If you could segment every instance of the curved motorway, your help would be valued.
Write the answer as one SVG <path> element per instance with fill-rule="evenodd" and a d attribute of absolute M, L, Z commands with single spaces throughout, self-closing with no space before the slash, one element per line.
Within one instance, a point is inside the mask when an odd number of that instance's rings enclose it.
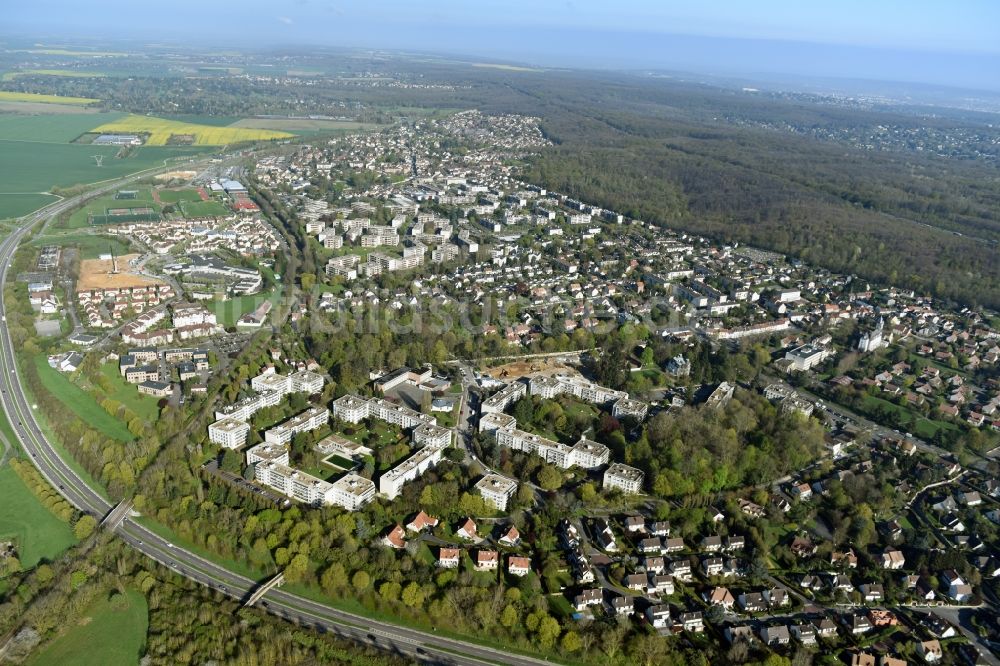
<path fill-rule="evenodd" d="M 517 666 L 536 666 L 546 661 L 373 619 L 336 609 L 279 589 L 274 589 L 267 592 L 260 604 L 270 613 L 302 625 L 413 658 L 437 663 L 470 665 L 491 664 L 511 664 Z M 89 485 L 66 463 L 41 430 L 26 399 L 21 381 L 16 369 L 15 356 L 6 321 L 6 305 L 0 290 L 0 402 L 23 449 L 48 482 L 75 507 L 100 519 L 108 515 L 115 507 Z M 180 575 L 240 600 L 246 599 L 258 585 L 258 581 L 245 577 L 183 548 L 158 535 L 126 516 L 121 522 L 111 521 L 109 527 L 128 545 Z M 56 202 L 22 219 L 24 223 L 0 243 L 0 286 L 6 283 L 11 262 L 18 244 L 32 226 L 78 205 L 94 195 L 110 191 L 150 173 L 146 172 L 114 181 L 88 193 Z"/>

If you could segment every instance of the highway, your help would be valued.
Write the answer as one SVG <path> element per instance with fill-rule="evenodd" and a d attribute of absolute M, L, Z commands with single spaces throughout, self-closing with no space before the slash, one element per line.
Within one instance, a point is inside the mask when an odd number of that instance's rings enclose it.
<path fill-rule="evenodd" d="M 549 662 L 472 643 L 369 618 L 336 609 L 277 588 L 268 591 L 257 605 L 272 614 L 298 624 L 428 663 L 465 665 L 502 664 L 533 666 Z M 46 480 L 75 507 L 101 521 L 116 507 L 81 478 L 62 458 L 40 428 L 24 393 L 6 320 L 6 304 L 0 291 L 0 401 L 21 446 Z M 107 520 L 107 527 L 131 547 L 180 575 L 242 601 L 251 597 L 260 583 L 207 560 L 158 535 L 137 522 L 122 509 Z M 110 191 L 150 173 L 145 172 L 105 184 L 91 192 L 54 203 L 22 219 L 23 224 L 0 243 L 0 285 L 5 284 L 15 250 L 30 228 L 40 221 L 50 219 L 95 195 Z"/>

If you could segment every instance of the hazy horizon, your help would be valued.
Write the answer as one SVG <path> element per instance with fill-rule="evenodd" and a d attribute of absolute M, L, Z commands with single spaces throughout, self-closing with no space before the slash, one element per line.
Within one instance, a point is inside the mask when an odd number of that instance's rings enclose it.
<path fill-rule="evenodd" d="M 122 0 L 78 4 L 65 0 L 39 0 L 6 9 L 4 32 L 13 37 L 47 39 L 119 39 L 152 40 L 212 47 L 291 47 L 312 45 L 351 48 L 394 49 L 498 59 L 540 66 L 597 69 L 666 69 L 721 76 L 785 75 L 906 82 L 1000 91 L 1000 3 L 968 0 L 946 6 L 931 2 L 838 2 L 835 7 L 813 7 L 782 0 L 765 0 L 751 5 L 725 0 L 694 8 L 675 3 L 629 0 L 612 8 L 603 3 L 577 0 L 545 4 L 488 0 L 473 6 L 453 0 L 432 0 L 419 4 L 393 0 L 367 5 L 300 0 L 279 6 L 263 1 L 200 3 L 184 0 L 173 3 L 171 12 L 139 8 Z"/>

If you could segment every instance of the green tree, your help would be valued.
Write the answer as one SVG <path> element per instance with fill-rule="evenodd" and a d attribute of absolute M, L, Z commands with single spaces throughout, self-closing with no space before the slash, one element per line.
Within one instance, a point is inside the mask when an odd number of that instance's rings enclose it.
<path fill-rule="evenodd" d="M 327 594 L 332 595 L 338 590 L 347 585 L 348 579 L 344 566 L 340 563 L 334 563 L 325 570 L 320 581 L 322 588 Z"/>
<path fill-rule="evenodd" d="M 78 540 L 83 540 L 90 536 L 94 531 L 97 525 L 96 519 L 92 516 L 88 514 L 84 514 L 76 523 L 74 527 L 74 534 Z"/>
<path fill-rule="evenodd" d="M 291 583 L 301 582 L 308 571 L 309 561 L 307 555 L 300 553 L 291 558 L 284 570 L 285 580 Z"/>
<path fill-rule="evenodd" d="M 418 608 L 422 606 L 424 599 L 424 593 L 420 585 L 415 582 L 411 582 L 402 590 L 402 599 L 403 603 L 412 608 Z"/>
<path fill-rule="evenodd" d="M 562 638 L 561 643 L 561 647 L 564 652 L 571 653 L 575 652 L 581 649 L 582 645 L 582 641 L 578 633 L 574 631 L 568 631 Z"/>
<path fill-rule="evenodd" d="M 560 633 L 561 628 L 557 620 L 551 616 L 545 615 L 538 623 L 537 633 L 540 644 L 547 648 L 553 647 Z"/>
<path fill-rule="evenodd" d="M 543 465 L 537 473 L 537 480 L 540 487 L 548 491 L 554 491 L 561 487 L 563 482 L 563 475 L 553 465 Z"/>
<path fill-rule="evenodd" d="M 500 621 L 501 625 L 507 628 L 510 628 L 516 625 L 519 619 L 519 614 L 516 608 L 513 604 L 508 604 L 503 610 L 500 617 Z"/>
<path fill-rule="evenodd" d="M 355 589 L 359 591 L 362 591 L 369 587 L 370 583 L 370 576 L 365 570 L 358 570 L 352 578 L 352 584 Z"/>

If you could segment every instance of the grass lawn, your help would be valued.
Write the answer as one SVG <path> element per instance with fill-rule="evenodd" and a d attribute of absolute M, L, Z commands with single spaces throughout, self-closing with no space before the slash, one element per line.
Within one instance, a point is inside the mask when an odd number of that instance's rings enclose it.
<path fill-rule="evenodd" d="M 117 255 L 129 254 L 132 250 L 126 241 L 116 237 L 83 233 L 53 233 L 35 238 L 30 244 L 35 246 L 48 245 L 57 245 L 63 247 L 75 246 L 79 248 L 81 259 L 96 259 L 102 254 L 112 251 Z"/>
<path fill-rule="evenodd" d="M 101 366 L 101 376 L 108 378 L 103 386 L 99 387 L 108 397 L 121 403 L 134 412 L 147 422 L 155 422 L 159 415 L 158 398 L 139 393 L 135 385 L 129 383 L 123 378 L 114 363 L 107 363 Z M 104 389 L 111 387 L 110 391 Z"/>
<path fill-rule="evenodd" d="M 196 201 L 183 201 L 180 205 L 185 217 L 191 218 L 208 217 L 223 217 L 229 215 L 232 211 L 219 201 L 215 200 L 201 201 L 200 199 Z"/>
<path fill-rule="evenodd" d="M 26 662 L 29 666 L 40 666 L 57 663 L 61 666 L 133 666 L 139 662 L 140 652 L 145 644 L 148 625 L 148 607 L 145 597 L 136 590 L 126 590 L 127 606 L 123 609 L 114 608 L 106 598 L 101 597 L 86 610 L 78 623 L 65 629 L 64 633 L 32 655 Z"/>
<path fill-rule="evenodd" d="M 354 461 L 334 454 L 324 459 L 324 462 L 347 470 L 352 469 L 355 465 Z"/>
<path fill-rule="evenodd" d="M 62 373 L 50 367 L 44 354 L 40 354 L 34 357 L 34 362 L 43 386 L 82 420 L 109 437 L 124 442 L 135 439 L 124 423 L 108 414 L 89 394 L 71 381 Z"/>
<path fill-rule="evenodd" d="M 322 465 L 311 467 L 306 467 L 301 471 L 325 481 L 329 481 L 343 474 L 343 470 L 336 470 L 330 466 Z"/>
<path fill-rule="evenodd" d="M 862 400 L 865 410 L 871 415 L 880 409 L 887 409 L 899 414 L 901 418 L 900 427 L 923 439 L 931 439 L 940 431 L 953 432 L 958 430 L 958 425 L 929 419 L 909 409 L 875 396 L 866 395 Z"/>
<path fill-rule="evenodd" d="M 209 301 L 205 303 L 206 307 L 216 314 L 218 322 L 226 327 L 232 327 L 241 316 L 252 311 L 265 300 L 276 299 L 280 292 L 275 289 L 274 291 L 222 300 Z"/>
<path fill-rule="evenodd" d="M 42 559 L 52 560 L 76 542 L 71 527 L 57 518 L 45 508 L 10 466 L 5 464 L 0 470 L 0 540 L 14 536 L 17 546 L 19 559 L 25 569 L 33 567 Z"/>
<path fill-rule="evenodd" d="M 353 425 L 340 434 L 353 441 L 367 446 L 376 450 L 381 447 L 396 443 L 401 440 L 402 434 L 399 428 L 380 420 L 373 420 L 369 422 L 363 421 L 357 425 Z M 367 443 L 368 436 L 373 431 L 378 438 L 374 445 Z"/>
<path fill-rule="evenodd" d="M 199 202 L 202 200 L 200 195 L 196 189 L 190 188 L 184 188 L 182 189 L 162 189 L 158 191 L 158 197 L 163 203 L 192 202 Z"/>
<path fill-rule="evenodd" d="M 550 610 L 554 616 L 560 619 L 565 619 L 572 616 L 575 610 L 564 595 L 561 593 L 546 596 Z"/>

